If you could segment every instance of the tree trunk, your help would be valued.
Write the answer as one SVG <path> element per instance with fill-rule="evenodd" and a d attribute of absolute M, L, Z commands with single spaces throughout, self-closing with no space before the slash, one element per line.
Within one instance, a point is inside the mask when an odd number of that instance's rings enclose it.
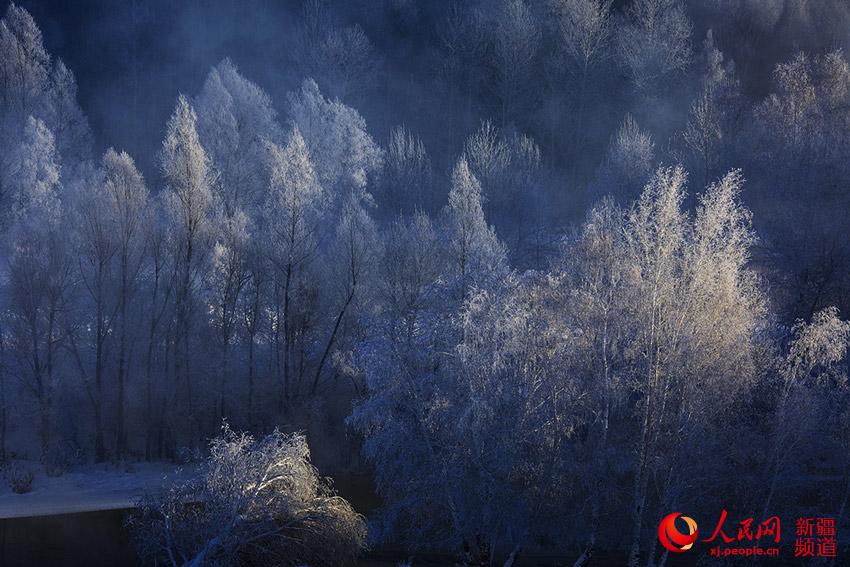
<path fill-rule="evenodd" d="M 119 350 L 117 376 L 118 386 L 118 401 L 116 443 L 116 453 L 119 460 L 123 459 L 126 447 L 125 414 L 126 410 L 125 405 L 126 355 L 127 341 L 126 337 L 127 331 L 126 323 L 128 286 L 127 281 L 127 263 L 126 258 L 122 257 L 122 281 L 120 294 L 120 311 Z"/>
<path fill-rule="evenodd" d="M 96 307 L 95 363 L 95 462 L 98 463 L 105 461 L 106 455 L 103 426 L 102 422 L 103 378 L 103 344 L 105 340 L 104 320 L 102 300 L 102 287 L 100 281 L 101 277 L 98 276 Z"/>
<path fill-rule="evenodd" d="M 335 324 L 328 342 L 319 363 L 311 389 L 311 395 L 315 395 L 322 370 L 333 344 L 342 320 L 345 314 L 347 309 L 353 298 L 355 293 L 355 288 L 353 285 L 340 312 L 336 319 Z"/>
<path fill-rule="evenodd" d="M 226 337 L 223 347 L 223 365 L 219 387 L 219 397 L 218 412 L 219 416 L 218 423 L 214 424 L 217 428 L 221 423 L 221 421 L 227 418 L 225 398 L 226 383 L 229 370 L 229 337 Z M 229 329 L 227 333 L 229 336 Z"/>
<path fill-rule="evenodd" d="M 7 419 L 6 392 L 5 385 L 5 343 L 2 325 L 0 325 L 0 465 L 6 464 L 6 441 Z"/>
<path fill-rule="evenodd" d="M 150 461 L 152 457 L 153 425 L 153 378 L 152 369 L 153 347 L 154 340 L 153 337 L 153 330 L 151 328 L 146 355 L 145 366 L 145 457 L 146 461 Z"/>
<path fill-rule="evenodd" d="M 640 544 L 642 532 L 642 525 L 648 480 L 647 472 L 650 456 L 650 447 L 652 436 L 650 429 L 652 414 L 651 407 L 659 372 L 657 365 L 657 352 L 656 359 L 650 379 L 650 384 L 647 392 L 642 426 L 641 437 L 640 455 L 635 473 L 635 479 L 634 490 L 635 498 L 632 512 L 633 528 L 631 548 L 629 558 L 629 567 L 637 567 L 640 555 Z"/>
<path fill-rule="evenodd" d="M 46 374 L 44 383 L 42 415 L 42 450 L 45 461 L 49 454 L 51 442 L 52 432 L 53 391 L 54 387 L 53 381 L 54 363 L 54 341 L 56 312 L 56 308 L 55 304 L 51 304 L 48 318 L 46 364 Z"/>
<path fill-rule="evenodd" d="M 290 289 L 292 274 L 292 264 L 287 264 L 286 270 L 284 290 L 283 336 L 283 396 L 284 404 L 288 403 L 290 396 L 290 376 L 289 372 L 290 366 L 291 335 L 290 322 Z M 281 409 L 282 413 L 285 409 L 283 406 Z"/>
<path fill-rule="evenodd" d="M 281 356 L 280 352 L 281 338 L 281 327 L 282 323 L 281 318 L 280 285 L 275 276 L 274 292 L 275 320 L 273 338 L 272 336 L 273 348 L 274 378 L 281 381 L 281 394 L 279 404 L 281 411 L 284 406 L 283 389 L 282 385 L 283 379 L 281 364 Z"/>
<path fill-rule="evenodd" d="M 250 428 L 253 424 L 254 408 L 254 352 L 255 348 L 254 343 L 254 337 L 253 333 L 248 336 L 249 341 L 248 350 L 248 389 L 247 404 L 248 422 Z"/>

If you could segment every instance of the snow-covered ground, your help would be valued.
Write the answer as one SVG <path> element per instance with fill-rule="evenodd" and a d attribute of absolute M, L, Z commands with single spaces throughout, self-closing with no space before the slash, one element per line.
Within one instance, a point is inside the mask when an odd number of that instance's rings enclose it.
<path fill-rule="evenodd" d="M 0 519 L 61 514 L 126 508 L 132 506 L 141 495 L 161 490 L 165 482 L 187 477 L 192 473 L 190 465 L 179 470 L 171 463 L 136 463 L 120 467 L 113 465 L 96 465 L 81 467 L 58 477 L 47 477 L 40 466 L 34 463 L 29 467 L 35 475 L 30 493 L 18 494 L 11 491 L 4 479 L 0 491 Z"/>

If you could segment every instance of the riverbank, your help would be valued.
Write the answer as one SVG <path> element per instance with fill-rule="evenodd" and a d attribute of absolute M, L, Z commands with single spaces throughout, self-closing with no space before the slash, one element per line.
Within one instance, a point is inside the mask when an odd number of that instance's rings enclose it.
<path fill-rule="evenodd" d="M 23 494 L 14 493 L 5 481 L 0 489 L 0 519 L 26 518 L 131 508 L 143 494 L 159 492 L 166 483 L 188 477 L 193 471 L 192 465 L 180 468 L 171 463 L 132 463 L 124 465 L 107 464 L 83 466 L 56 477 L 47 476 L 38 463 L 18 463 L 34 474 L 31 491 Z"/>

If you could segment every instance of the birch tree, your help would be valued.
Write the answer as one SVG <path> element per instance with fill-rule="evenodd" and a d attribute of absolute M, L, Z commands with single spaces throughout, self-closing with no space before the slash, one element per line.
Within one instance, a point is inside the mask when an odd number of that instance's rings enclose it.
<path fill-rule="evenodd" d="M 138 281 L 145 250 L 144 225 L 148 204 L 148 191 L 142 176 L 136 168 L 134 161 L 126 152 L 118 153 L 110 148 L 103 158 L 103 180 L 108 214 L 116 245 L 115 256 L 117 263 L 116 275 L 118 334 L 118 359 L 117 366 L 118 396 L 117 439 L 116 446 L 119 460 L 125 455 L 127 442 L 126 419 L 126 386 L 131 358 L 130 345 L 135 342 L 131 335 L 133 326 L 130 318 L 138 287 Z"/>
<path fill-rule="evenodd" d="M 661 81 L 681 73 L 688 67 L 691 57 L 691 24 L 680 0 L 633 0 L 626 9 L 626 18 L 622 21 L 617 33 L 617 45 L 619 56 L 636 90 L 651 92 L 659 88 Z"/>
<path fill-rule="evenodd" d="M 316 233 L 326 206 L 326 194 L 316 175 L 307 145 L 297 126 L 291 133 L 285 147 L 269 145 L 270 186 L 264 212 L 266 227 L 270 244 L 268 248 L 269 258 L 274 269 L 276 287 L 280 288 L 283 294 L 282 317 L 283 346 L 282 351 L 282 400 L 288 400 L 291 394 L 290 390 L 292 341 L 291 291 L 304 266 L 316 252 Z"/>
<path fill-rule="evenodd" d="M 192 408 L 195 399 L 192 384 L 190 340 L 194 324 L 195 301 L 200 277 L 204 270 L 207 258 L 211 216 L 214 204 L 212 190 L 215 178 L 209 159 L 199 140 L 196 125 L 196 115 L 187 98 L 181 95 L 170 119 L 160 155 L 160 161 L 167 188 L 164 201 L 168 218 L 172 250 L 176 269 L 177 281 L 174 294 L 175 308 L 175 378 L 184 383 L 187 407 Z M 191 423 L 193 419 L 191 408 L 188 414 Z"/>
<path fill-rule="evenodd" d="M 341 204 L 350 191 L 366 192 L 367 184 L 383 169 L 384 153 L 368 133 L 365 121 L 357 111 L 339 101 L 330 101 L 322 95 L 315 81 L 308 79 L 302 83 L 300 90 L 289 95 L 289 115 L 293 126 L 298 128 L 308 147 L 314 164 L 316 175 L 322 187 L 333 194 L 336 201 Z"/>
<path fill-rule="evenodd" d="M 241 75 L 236 67 L 228 58 L 210 70 L 201 92 L 195 102 L 197 114 L 197 127 L 200 141 L 212 162 L 220 173 L 219 183 L 215 186 L 220 191 L 225 213 L 233 217 L 237 208 L 250 215 L 262 207 L 266 186 L 265 167 L 265 142 L 280 143 L 284 137 L 270 98 L 261 88 Z"/>
<path fill-rule="evenodd" d="M 205 274 L 205 285 L 208 296 L 210 319 L 210 325 L 215 332 L 221 353 L 221 366 L 217 372 L 216 397 L 213 414 L 217 423 L 226 418 L 228 413 L 226 403 L 228 382 L 231 374 L 231 346 L 235 337 L 239 313 L 238 312 L 243 290 L 249 277 L 247 271 L 250 221 L 246 215 L 238 209 L 230 216 L 223 212 L 215 221 L 215 242 L 212 249 L 209 269 Z"/>
<path fill-rule="evenodd" d="M 16 152 L 15 167 L 20 186 L 16 194 L 14 210 L 15 225 L 11 229 L 12 252 L 9 256 L 9 293 L 10 331 L 18 363 L 23 370 L 26 385 L 34 395 L 39 407 L 39 436 L 42 462 L 47 466 L 53 441 L 57 382 L 59 378 L 59 355 L 63 337 L 62 328 L 69 288 L 72 281 L 72 266 L 63 237 L 60 169 L 55 151 L 53 135 L 41 121 L 30 117 L 23 141 Z"/>
<path fill-rule="evenodd" d="M 558 47 L 566 58 L 573 77 L 578 78 L 577 106 L 575 128 L 575 151 L 579 150 L 584 132 L 584 118 L 588 84 L 592 71 L 607 57 L 612 29 L 611 0 L 550 0 L 549 7 L 554 16 L 554 24 L 557 35 Z"/>
<path fill-rule="evenodd" d="M 604 190 L 613 194 L 631 198 L 637 195 L 649 177 L 655 165 L 655 145 L 649 132 L 642 129 L 631 115 L 627 114 L 619 128 L 610 140 L 607 152 L 605 165 L 603 167 L 602 181 L 605 185 Z"/>
<path fill-rule="evenodd" d="M 325 90 L 340 100 L 357 99 L 371 90 L 381 69 L 381 59 L 368 36 L 360 25 L 356 24 L 348 26 L 341 25 L 331 10 L 326 0 L 307 0 L 302 7 L 302 19 L 297 39 L 298 63 L 303 68 L 304 74 L 317 80 Z"/>
<path fill-rule="evenodd" d="M 422 141 L 403 126 L 398 126 L 391 132 L 386 155 L 386 167 L 381 182 L 384 190 L 382 195 L 393 210 L 408 213 L 415 210 L 424 208 L 431 204 L 429 193 L 434 177 L 430 158 Z"/>
<path fill-rule="evenodd" d="M 523 0 L 502 0 L 495 15 L 494 44 L 495 66 L 498 85 L 498 95 L 501 105 L 501 123 L 505 125 L 514 118 L 517 109 L 530 79 L 530 72 L 540 44 L 541 35 L 533 14 Z"/>
<path fill-rule="evenodd" d="M 478 180 L 471 172 L 466 158 L 461 158 L 455 166 L 452 176 L 452 184 L 444 214 L 446 219 L 452 275 L 457 278 L 464 297 L 470 285 L 484 284 L 490 277 L 501 273 L 505 266 L 505 249 L 498 239 L 492 227 L 487 225 L 481 203 L 481 186 Z"/>
<path fill-rule="evenodd" d="M 375 224 L 358 198 L 351 196 L 343 207 L 331 253 L 331 268 L 336 284 L 335 305 L 338 305 L 331 329 L 316 370 L 310 392 L 315 395 L 326 363 L 331 352 L 336 344 L 343 321 L 357 297 L 372 286 L 367 285 L 371 278 L 370 272 L 373 267 L 377 254 L 378 241 Z"/>
<path fill-rule="evenodd" d="M 633 531 L 630 564 L 636 564 L 639 559 L 643 517 L 646 513 L 648 478 L 663 438 L 666 446 L 683 447 L 683 440 L 663 432 L 697 430 L 707 420 L 728 409 L 736 391 L 744 391 L 753 374 L 758 340 L 757 332 L 764 321 L 764 300 L 755 275 L 748 269 L 749 249 L 754 241 L 749 211 L 740 205 L 738 197 L 743 180 L 739 172 L 732 171 L 702 194 L 695 219 L 691 222 L 681 208 L 686 174 L 679 168 L 661 168 L 655 173 L 628 219 L 626 234 L 630 286 L 635 286 L 629 296 L 636 300 L 632 313 L 635 358 L 630 362 L 642 398 L 639 406 L 640 436 L 638 441 L 633 510 Z M 679 466 L 672 452 L 672 466 Z"/>

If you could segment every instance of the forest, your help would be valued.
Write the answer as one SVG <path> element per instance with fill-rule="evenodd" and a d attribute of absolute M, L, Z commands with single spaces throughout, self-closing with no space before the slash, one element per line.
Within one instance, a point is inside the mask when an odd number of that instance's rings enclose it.
<path fill-rule="evenodd" d="M 523 558 L 556 557 L 559 565 L 663 565 L 675 555 L 658 542 L 658 520 L 677 509 L 700 520 L 699 535 L 709 537 L 722 510 L 728 510 L 727 534 L 746 518 L 782 518 L 783 554 L 793 556 L 795 517 L 834 517 L 838 564 L 850 551 L 850 391 L 847 350 L 850 321 L 850 4 L 841 0 L 357 0 L 247 0 L 27 2 L 4 4 L 0 26 L 0 459 L 6 491 L 27 492 L 34 478 L 56 478 L 88 466 L 154 462 L 196 467 L 198 476 L 143 499 L 128 521 L 142 565 L 353 565 L 374 550 L 393 549 L 415 566 L 418 554 L 441 554 L 453 565 L 521 565 Z M 368 477 L 366 494 L 343 493 L 344 478 Z"/>

